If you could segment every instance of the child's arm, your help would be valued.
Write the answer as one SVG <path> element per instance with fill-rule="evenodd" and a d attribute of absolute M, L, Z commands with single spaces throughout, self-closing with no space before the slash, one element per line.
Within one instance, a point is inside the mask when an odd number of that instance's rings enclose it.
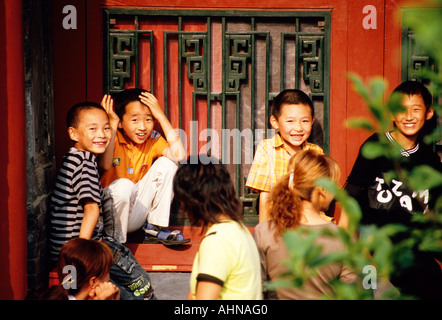
<path fill-rule="evenodd" d="M 120 120 L 118 116 L 115 112 L 113 108 L 113 101 L 110 95 L 105 95 L 102 100 L 101 104 L 104 108 L 109 116 L 109 121 L 111 129 L 112 136 L 108 146 L 103 154 L 99 155 L 99 167 L 104 170 L 107 170 L 111 168 L 115 143 L 116 134 Z"/>
<path fill-rule="evenodd" d="M 259 222 L 262 222 L 270 219 L 270 212 L 269 203 L 271 195 L 270 192 L 262 191 L 261 190 L 259 197 Z"/>
<path fill-rule="evenodd" d="M 197 284 L 195 299 L 198 300 L 217 300 L 219 297 L 222 287 L 222 286 L 216 283 L 207 281 L 198 281 Z"/>
<path fill-rule="evenodd" d="M 177 162 L 183 160 L 186 154 L 184 147 L 178 135 L 173 128 L 171 124 L 162 110 L 158 101 L 155 96 L 148 92 L 143 92 L 140 96 L 141 102 L 148 106 L 151 111 L 153 116 L 159 123 L 163 131 L 167 141 L 169 145 L 169 148 L 166 148 L 163 152 L 163 156 L 165 156 L 173 161 Z"/>
<path fill-rule="evenodd" d="M 97 203 L 95 202 L 89 201 L 84 204 L 84 215 L 81 226 L 80 230 L 80 234 L 79 237 L 82 238 L 91 240 L 93 232 L 97 224 L 99 217 L 100 212 L 99 211 L 99 207 Z"/>
<path fill-rule="evenodd" d="M 346 213 L 344 210 L 344 209 L 341 208 L 340 217 L 339 216 L 338 226 L 342 227 L 343 228 L 348 228 L 348 223 L 349 223 L 347 214 Z"/>

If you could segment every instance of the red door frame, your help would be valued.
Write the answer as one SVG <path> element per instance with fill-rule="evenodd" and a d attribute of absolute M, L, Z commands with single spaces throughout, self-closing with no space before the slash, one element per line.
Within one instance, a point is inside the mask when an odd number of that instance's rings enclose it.
<path fill-rule="evenodd" d="M 2 68 L 0 75 L 1 116 L 0 121 L 0 148 L 2 152 L 0 159 L 0 174 L 1 178 L 0 189 L 0 272 L 0 299 L 22 299 L 26 296 L 27 276 L 27 223 L 26 216 L 27 212 L 26 201 L 26 125 L 24 81 L 23 39 L 22 26 L 22 1 L 2 1 L 0 5 L 0 64 Z"/>

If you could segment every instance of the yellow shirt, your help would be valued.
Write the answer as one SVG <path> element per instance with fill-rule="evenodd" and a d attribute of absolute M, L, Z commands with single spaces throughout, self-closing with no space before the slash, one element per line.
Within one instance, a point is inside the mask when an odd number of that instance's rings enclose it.
<path fill-rule="evenodd" d="M 195 299 L 197 281 L 209 281 L 219 284 L 222 288 L 220 293 L 219 300 L 262 300 L 261 268 L 258 250 L 255 242 L 249 230 L 243 225 L 232 220 L 221 220 L 221 222 L 213 225 L 208 229 L 201 243 L 194 260 L 190 281 L 191 293 Z"/>
<path fill-rule="evenodd" d="M 248 177 L 246 184 L 247 187 L 251 189 L 259 192 L 263 191 L 270 192 L 271 188 L 275 185 L 280 178 L 288 172 L 288 164 L 291 156 L 286 148 L 282 139 L 278 132 L 273 138 L 264 140 L 259 143 Z M 302 150 L 314 149 L 323 153 L 322 148 L 315 144 L 305 142 L 302 146 Z"/>
<path fill-rule="evenodd" d="M 154 160 L 162 156 L 162 152 L 169 146 L 166 140 L 157 132 L 153 131 L 150 137 L 143 144 L 139 144 L 134 146 L 129 143 L 121 132 L 118 130 L 115 138 L 115 145 L 113 154 L 112 167 L 103 174 L 101 180 L 102 187 L 104 188 L 117 179 L 126 178 L 136 183 L 141 180 L 150 168 Z"/>

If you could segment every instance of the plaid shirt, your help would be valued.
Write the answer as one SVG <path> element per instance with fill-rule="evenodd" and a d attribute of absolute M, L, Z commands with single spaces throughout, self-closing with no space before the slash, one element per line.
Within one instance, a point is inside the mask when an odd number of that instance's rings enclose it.
<path fill-rule="evenodd" d="M 287 150 L 279 133 L 277 133 L 273 138 L 264 140 L 259 143 L 248 177 L 246 184 L 247 187 L 258 192 L 263 191 L 270 192 L 272 186 L 274 186 L 280 178 L 288 172 L 288 163 L 292 155 Z M 302 147 L 302 150 L 315 149 L 323 153 L 322 148 L 315 144 L 305 142 Z"/>

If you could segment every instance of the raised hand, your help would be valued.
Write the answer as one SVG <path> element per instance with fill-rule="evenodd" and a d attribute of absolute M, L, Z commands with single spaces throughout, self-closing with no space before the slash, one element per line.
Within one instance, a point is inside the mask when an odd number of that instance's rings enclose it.
<path fill-rule="evenodd" d="M 93 301 L 94 300 L 120 300 L 120 292 L 119 288 L 114 285 L 113 283 L 109 282 L 101 282 L 101 283 L 97 285 L 94 289 L 91 290 L 90 294 L 89 294 Z"/>
<path fill-rule="evenodd" d="M 152 94 L 148 92 L 143 92 L 139 97 L 142 103 L 149 107 L 150 110 L 154 118 L 158 120 L 162 120 L 160 119 L 166 116 L 165 115 L 156 97 Z"/>
<path fill-rule="evenodd" d="M 101 104 L 108 114 L 111 127 L 115 129 L 117 128 L 120 121 L 120 120 L 117 114 L 115 113 L 113 105 L 113 100 L 111 96 L 112 95 L 104 95 Z"/>

